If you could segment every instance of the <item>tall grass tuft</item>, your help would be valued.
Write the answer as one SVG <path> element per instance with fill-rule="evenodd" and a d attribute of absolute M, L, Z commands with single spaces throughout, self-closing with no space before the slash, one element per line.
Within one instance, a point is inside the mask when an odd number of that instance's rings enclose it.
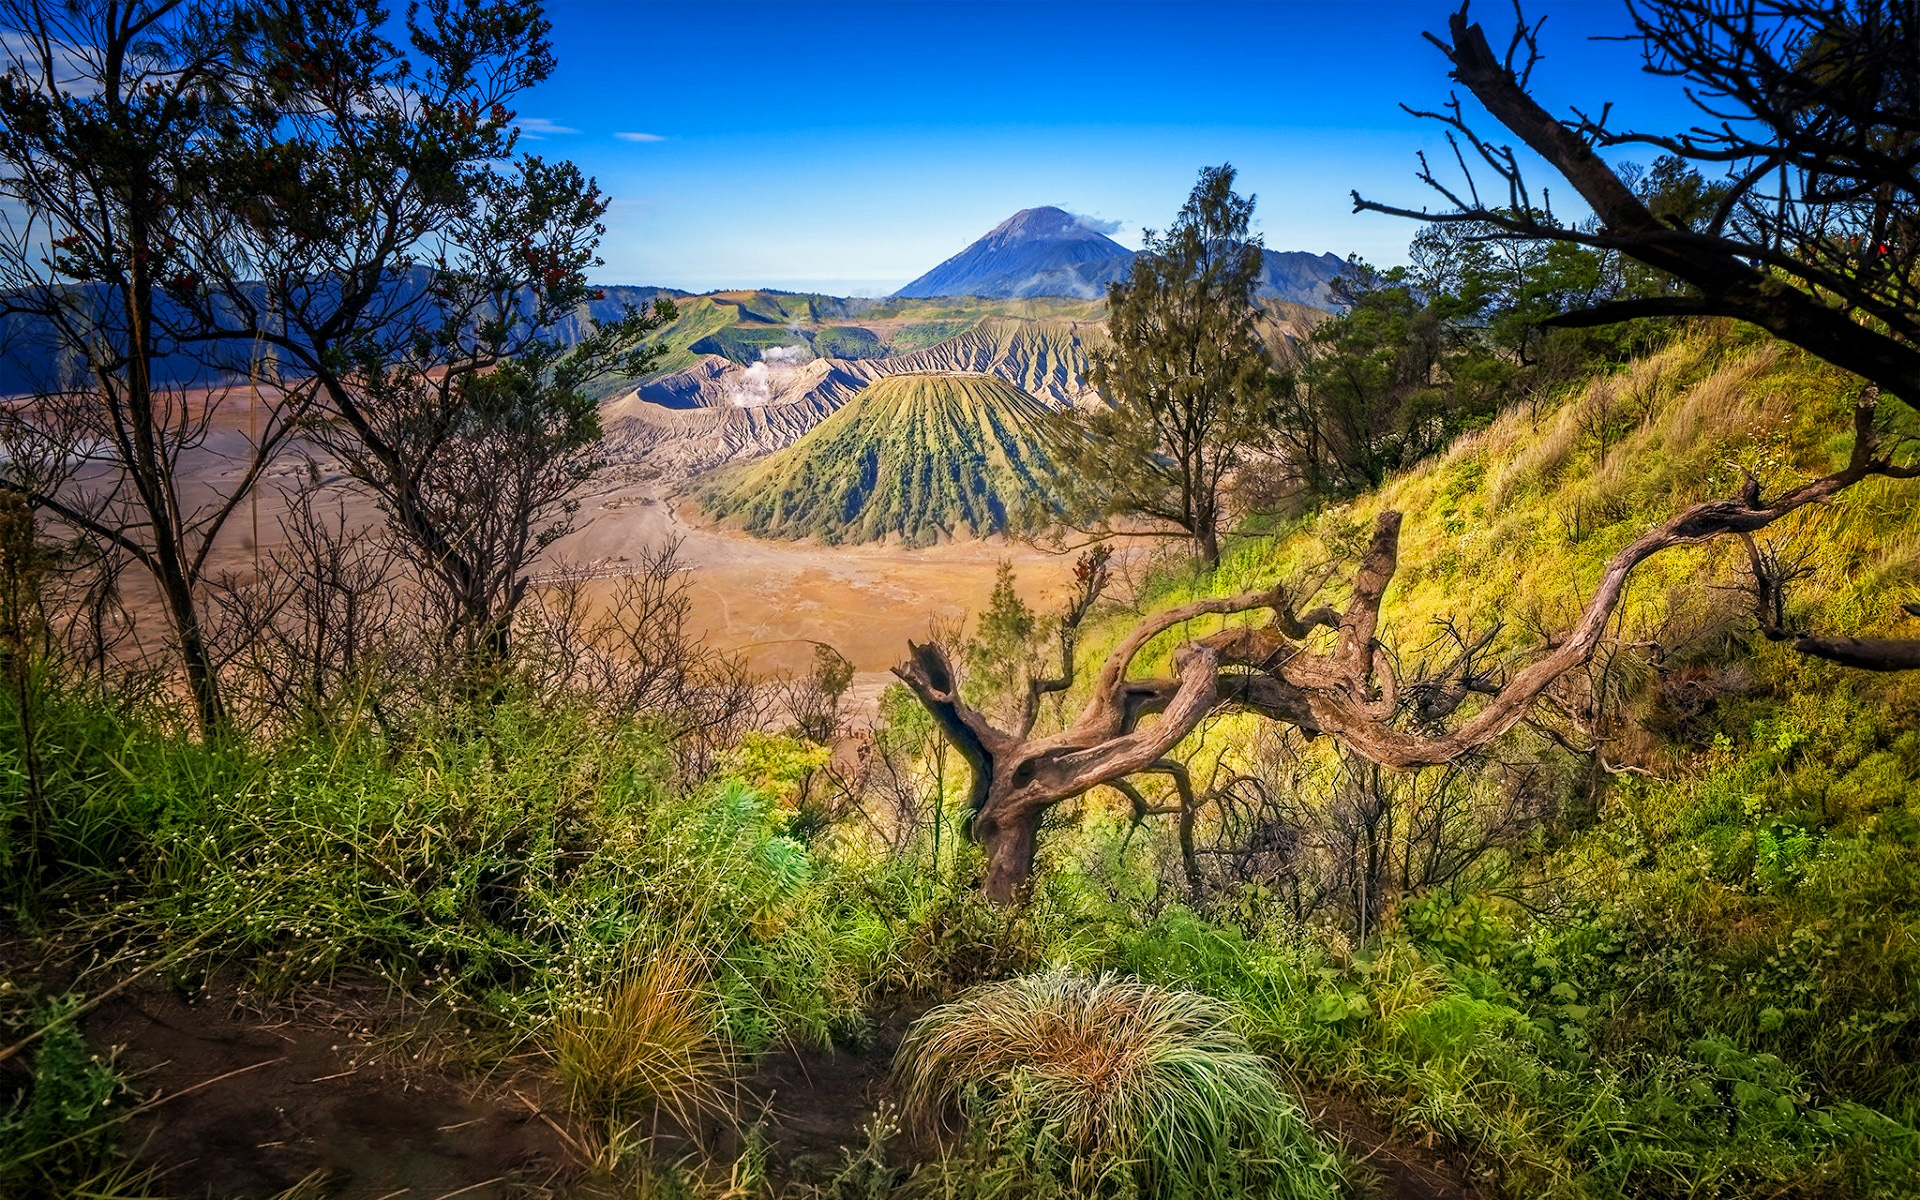
<path fill-rule="evenodd" d="M 702 955 L 684 946 L 669 944 L 634 960 L 601 994 L 561 1013 L 555 1023 L 551 1048 L 559 1074 L 576 1111 L 621 1122 L 648 1108 L 672 1118 L 686 1131 L 697 1133 L 704 1118 L 731 1113 L 734 1058 L 720 1031 L 724 1017 L 721 1002 L 707 985 L 710 965 Z"/>
<path fill-rule="evenodd" d="M 1314 1141 L 1297 1107 L 1281 1092 L 1269 1063 L 1249 1047 L 1221 1002 L 1195 993 L 1169 990 L 1108 974 L 1094 978 L 1058 970 L 979 986 L 918 1020 L 895 1058 L 894 1077 L 904 1114 L 924 1128 L 940 1127 L 957 1114 L 969 1117 L 990 1154 L 1017 1156 L 1038 1173 L 1084 1195 L 1320 1197 L 1334 1194 L 1332 1159 Z"/>

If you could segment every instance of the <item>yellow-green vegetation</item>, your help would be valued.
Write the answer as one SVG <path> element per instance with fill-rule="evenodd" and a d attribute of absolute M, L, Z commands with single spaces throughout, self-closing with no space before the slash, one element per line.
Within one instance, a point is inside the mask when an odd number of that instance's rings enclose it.
<path fill-rule="evenodd" d="M 1240 887 L 1230 903 L 1252 938 L 1186 917 L 1163 917 L 1128 960 L 1145 978 L 1237 997 L 1255 1013 L 1256 1042 L 1331 1080 L 1376 1096 L 1381 1109 L 1496 1168 L 1504 1194 L 1535 1196 L 1907 1195 L 1920 1173 L 1920 679 L 1862 673 L 1800 657 L 1753 634 L 1745 549 L 1735 540 L 1667 554 L 1643 566 L 1618 617 L 1615 643 L 1566 703 L 1597 700 L 1576 756 L 1523 729 L 1492 757 L 1528 761 L 1538 804 L 1522 834 L 1446 887 L 1392 896 L 1385 932 L 1358 946 L 1338 931 L 1290 946 L 1281 878 Z M 1379 508 L 1405 512 L 1400 571 L 1383 607 L 1384 638 L 1406 664 L 1417 661 L 1447 618 L 1476 633 L 1504 621 L 1496 646 L 1517 654 L 1567 625 L 1607 555 L 1683 504 L 1737 490 L 1748 472 L 1771 494 L 1844 463 L 1858 385 L 1839 372 L 1761 338 L 1711 324 L 1646 357 L 1574 387 L 1540 413 L 1516 409 L 1375 493 L 1243 539 L 1213 578 L 1167 576 L 1151 604 L 1316 575 L 1318 564 L 1352 555 Z M 1791 618 L 1827 634 L 1897 631 L 1920 588 L 1920 515 L 1908 484 L 1870 481 L 1764 537 L 1807 570 L 1789 597 Z M 1234 718 L 1209 731 L 1199 762 L 1258 774 L 1256 722 Z M 1343 804 L 1341 767 L 1331 749 L 1306 747 L 1284 777 L 1322 806 Z M 1473 786 L 1497 802 L 1522 784 L 1489 764 Z M 1388 855 L 1417 835 L 1402 827 L 1379 846 Z M 1566 731 L 1566 719 L 1548 708 L 1541 722 Z"/>
<path fill-rule="evenodd" d="M 728 1085 L 733 1073 L 730 1048 L 722 1036 L 720 1003 L 707 984 L 711 967 L 702 951 L 685 945 L 652 946 L 638 941 L 628 946 L 629 963 L 609 984 L 560 1011 L 551 1040 L 557 1069 L 576 1109 L 617 1122 L 661 1109 L 690 1129 L 704 1116 L 727 1113 L 732 1099 Z"/>
<path fill-rule="evenodd" d="M 994 376 L 959 374 L 892 375 L 870 386 L 791 447 L 719 481 L 705 495 L 707 510 L 763 537 L 816 538 L 829 544 L 898 538 L 912 547 L 965 533 L 980 537 L 1005 530 L 1009 520 L 1043 495 L 1047 460 L 1038 427 L 1049 411 L 1040 402 Z"/>
<path fill-rule="evenodd" d="M 664 349 L 651 378 L 688 368 L 704 354 L 717 354 L 743 364 L 758 362 L 767 347 L 805 345 L 818 357 L 870 358 L 924 349 L 965 332 L 988 319 L 1092 321 L 1100 318 L 1104 304 L 1067 298 L 991 299 L 965 298 L 893 298 L 880 300 L 762 291 L 742 291 L 696 296 L 677 302 L 678 319 L 661 330 L 654 340 Z"/>
<path fill-rule="evenodd" d="M 1246 1044 L 1227 1005 L 1197 993 L 1171 990 L 1108 974 L 1092 977 L 1058 970 L 978 986 L 920 1018 L 899 1051 L 894 1074 L 904 1112 L 930 1126 L 960 1115 L 981 1127 L 982 1140 L 998 1155 L 1018 1158 L 1077 1195 L 1323 1197 L 1333 1195 L 1333 1160 L 1313 1140 L 1296 1105 L 1282 1093 L 1270 1063 Z"/>
<path fill-rule="evenodd" d="M 941 1146 L 904 1146 L 883 1110 L 830 1179 L 781 1182 L 782 1194 L 966 1198 L 1083 1194 L 1319 1195 L 1351 1189 L 1299 1122 L 1299 1089 L 1350 1096 L 1497 1197 L 1562 1200 L 1791 1196 L 1908 1200 L 1920 1169 L 1920 678 L 1847 672 L 1754 635 L 1738 543 L 1667 553 L 1637 576 L 1606 654 L 1538 717 L 1565 745 L 1525 727 L 1455 775 L 1376 780 L 1395 820 L 1371 849 L 1397 868 L 1431 830 L 1459 865 L 1436 882 L 1382 885 L 1362 922 L 1333 854 L 1362 784 L 1334 752 L 1240 717 L 1215 721 L 1181 749 L 1207 796 L 1195 834 L 1209 856 L 1201 895 L 1188 894 L 1171 823 L 1091 794 L 1049 825 L 1034 897 L 1010 912 L 978 899 L 979 852 L 963 839 L 965 775 L 911 700 L 887 699 L 865 791 L 842 791 L 827 748 L 787 735 L 751 734 L 696 767 L 679 766 L 663 725 L 511 686 L 488 706 L 256 741 L 195 741 L 83 680 L 21 671 L 0 692 L 4 877 L 20 928 L 149 963 L 184 992 L 226 970 L 264 998 L 372 977 L 473 1033 L 463 1052 L 477 1068 L 551 1070 L 583 1115 L 617 1130 L 602 1166 L 646 1179 L 651 1108 L 711 1111 L 755 1058 L 792 1044 L 856 1054 L 894 1004 L 941 1002 L 899 1061 L 914 1114 L 957 1106 L 968 1130 Z M 1340 572 L 1381 506 L 1406 512 L 1401 568 L 1384 607 L 1386 641 L 1405 665 L 1417 662 L 1444 617 L 1518 657 L 1565 625 L 1606 555 L 1684 502 L 1736 490 L 1751 471 L 1769 492 L 1833 467 L 1857 396 L 1846 377 L 1766 340 L 1710 325 L 1488 425 L 1374 494 L 1237 533 L 1215 575 L 1167 564 L 1141 580 L 1138 606 Z M 110 1175 L 127 1098 L 107 1047 L 89 1044 L 74 996 L 0 984 L 0 1043 L 40 1038 L 0 1068 L 0 1193 L 51 1198 Z M 1789 594 L 1789 618 L 1825 633 L 1896 631 L 1920 584 L 1920 518 L 1903 484 L 1869 482 L 1765 537 L 1806 569 Z M 1289 807 L 1253 832 L 1227 819 L 1238 800 L 1207 780 L 1258 779 Z M 674 1176 L 690 1195 L 727 1195 L 755 1170 L 723 1161 Z M 1116 610 L 1084 626 L 1083 668 L 1139 618 Z M 1487 840 L 1485 813 L 1512 811 L 1519 821 Z"/>

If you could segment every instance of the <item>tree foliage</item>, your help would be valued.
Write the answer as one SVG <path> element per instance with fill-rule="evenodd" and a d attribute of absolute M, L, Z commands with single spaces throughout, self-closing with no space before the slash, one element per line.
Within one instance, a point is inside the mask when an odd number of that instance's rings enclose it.
<path fill-rule="evenodd" d="M 1090 379 L 1110 405 L 1105 410 L 1065 416 L 1057 433 L 1056 463 L 1069 508 L 1098 520 L 1143 519 L 1191 538 L 1206 564 L 1218 565 L 1221 533 L 1229 521 L 1223 503 L 1231 475 L 1264 439 L 1271 400 L 1272 360 L 1258 332 L 1254 290 L 1262 265 L 1262 241 L 1248 233 L 1255 200 L 1233 192 L 1234 168 L 1205 168 L 1170 229 L 1161 236 L 1149 231 L 1125 281 L 1113 284 L 1109 297 L 1109 348 L 1093 353 Z"/>
<path fill-rule="evenodd" d="M 308 434 L 377 497 L 442 615 L 443 640 L 465 664 L 503 649 L 529 556 L 562 530 L 568 497 L 591 463 L 598 422 L 579 389 L 598 372 L 646 365 L 636 346 L 672 311 L 633 312 L 603 325 L 580 321 L 607 199 L 572 165 L 519 154 L 511 101 L 552 71 L 546 20 L 527 0 L 427 0 L 396 22 L 373 0 L 238 4 L 223 0 L 150 0 L 126 5 L 14 0 L 0 108 L 0 190 L 20 212 L 0 253 L 0 314 L 27 318 L 30 335 L 50 343 L 58 378 L 37 380 L 33 400 L 8 406 L 6 487 L 145 566 L 161 592 L 202 728 L 220 728 L 226 715 L 205 616 L 208 555 L 227 520 L 297 434 Z M 239 391 L 257 407 L 243 469 L 204 503 L 183 495 L 177 473 Z"/>
<path fill-rule="evenodd" d="M 1570 222 L 1538 203 L 1515 149 L 1478 133 L 1459 96 L 1418 115 L 1444 124 L 1464 175 L 1446 180 L 1423 160 L 1421 176 L 1447 204 L 1446 211 L 1412 210 L 1355 197 L 1356 208 L 1482 228 L 1490 239 L 1525 244 L 1568 244 L 1621 255 L 1667 278 L 1668 287 L 1576 307 L 1553 320 L 1564 327 L 1596 326 L 1641 317 L 1722 316 L 1748 321 L 1870 381 L 1908 405 L 1920 403 L 1920 293 L 1915 292 L 1920 216 L 1920 16 L 1906 0 L 1643 0 L 1628 6 L 1648 71 L 1683 81 L 1700 114 L 1699 123 L 1679 133 L 1615 129 L 1608 106 L 1556 119 L 1530 93 L 1539 26 L 1517 22 L 1500 54 L 1464 6 L 1450 18 L 1447 36 L 1427 35 L 1449 60 L 1453 76 L 1493 118 L 1565 179 L 1593 211 L 1591 221 Z M 1651 195 L 1601 157 L 1600 150 L 1648 146 L 1671 158 Z"/>
<path fill-rule="evenodd" d="M 1300 344 L 1298 361 L 1283 373 L 1273 424 L 1276 449 L 1297 493 L 1340 495 L 1378 486 L 1390 475 L 1443 448 L 1462 432 L 1483 424 L 1516 398 L 1537 407 L 1552 390 L 1602 362 L 1622 360 L 1650 345 L 1645 320 L 1605 329 L 1559 327 L 1561 314 L 1598 303 L 1671 295 L 1674 279 L 1613 252 L 1568 242 L 1514 240 L 1493 224 L 1438 221 L 1423 226 L 1411 242 L 1408 264 L 1380 271 L 1359 260 L 1332 287 L 1339 310 Z M 1681 160 L 1666 154 L 1649 170 L 1624 167 L 1642 201 L 1671 220 L 1694 221 L 1721 193 Z"/>

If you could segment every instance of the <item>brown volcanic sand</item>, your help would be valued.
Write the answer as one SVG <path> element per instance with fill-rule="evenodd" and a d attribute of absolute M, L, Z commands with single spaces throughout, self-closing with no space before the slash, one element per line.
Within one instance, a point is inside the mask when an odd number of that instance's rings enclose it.
<path fill-rule="evenodd" d="M 582 497 L 576 530 L 547 551 L 544 570 L 564 564 L 606 565 L 680 536 L 680 560 L 690 569 L 695 625 L 717 648 L 742 651 L 757 672 L 804 671 L 812 664 L 813 641 L 825 641 L 847 656 L 857 669 L 855 692 L 868 704 L 889 679 L 888 668 L 904 660 L 908 639 L 925 640 L 930 621 L 980 613 L 986 605 L 1000 560 L 1013 561 L 1022 597 L 1043 611 L 1057 604 L 1071 575 L 1072 559 L 1000 539 L 960 541 L 919 550 L 890 545 L 839 546 L 762 540 L 707 525 L 679 479 L 632 477 L 649 471 L 647 452 L 628 457 Z M 283 489 L 295 486 L 306 473 L 305 459 L 297 446 L 276 463 L 253 503 L 243 504 L 230 520 L 210 561 L 210 573 L 250 574 L 257 558 L 252 530 L 259 529 L 259 554 L 269 553 L 283 541 L 278 525 Z M 244 392 L 225 395 L 214 416 L 208 445 L 183 457 L 187 504 L 210 504 L 243 471 L 250 412 Z M 336 493 L 344 501 L 351 525 L 372 525 L 382 518 L 369 497 L 345 488 Z M 158 612 L 136 572 L 128 576 L 129 597 L 143 616 Z M 323 460 L 319 471 L 331 483 L 342 483 L 338 472 Z M 615 585 L 605 579 L 592 585 L 603 595 Z M 330 514 L 337 502 L 329 497 L 321 507 Z"/>
<path fill-rule="evenodd" d="M 429 1199 L 454 1194 L 494 1200 L 540 1195 L 577 1174 L 576 1137 L 542 1113 L 546 1078 L 524 1070 L 521 1078 L 484 1079 L 440 1062 L 395 1035 L 405 1015 L 383 988 L 339 982 L 298 1010 L 256 1010 L 241 1004 L 231 983 L 222 981 L 188 999 L 157 981 L 143 980 L 87 1017 L 83 1029 L 94 1046 L 116 1050 L 116 1065 L 147 1104 L 129 1119 L 123 1143 L 137 1163 L 160 1171 L 160 1186 L 169 1196 L 254 1198 L 274 1195 L 306 1181 L 316 1194 L 346 1200 Z"/>
<path fill-rule="evenodd" d="M 918 550 L 892 545 L 826 546 L 815 543 L 761 540 L 703 523 L 690 497 L 665 495 L 657 484 L 616 488 L 583 503 L 581 528 L 555 546 L 549 557 L 588 565 L 631 555 L 674 536 L 681 537 L 680 558 L 690 569 L 694 619 L 715 646 L 745 651 L 752 666 L 762 671 L 803 670 L 812 662 L 812 641 L 825 641 L 847 656 L 861 675 L 876 675 L 904 660 L 908 639 L 925 640 L 931 619 L 949 620 L 984 610 L 1001 560 L 1012 560 L 1022 597 L 1039 608 L 1056 604 L 1071 574 L 1072 558 L 997 539 L 961 541 Z"/>

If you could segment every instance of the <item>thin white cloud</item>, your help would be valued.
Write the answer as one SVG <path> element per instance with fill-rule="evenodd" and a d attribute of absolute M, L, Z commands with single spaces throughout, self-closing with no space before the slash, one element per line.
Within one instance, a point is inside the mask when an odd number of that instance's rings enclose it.
<path fill-rule="evenodd" d="M 1124 222 L 1117 219 L 1103 219 L 1091 216 L 1068 212 L 1081 229 L 1105 235 L 1111 235 L 1123 228 Z"/>
<path fill-rule="evenodd" d="M 663 135 L 643 132 L 617 132 L 613 135 L 620 140 L 636 143 L 652 143 L 666 140 Z"/>
<path fill-rule="evenodd" d="M 17 69 L 23 72 L 26 85 L 44 93 L 49 82 L 48 69 L 52 70 L 51 83 L 53 90 L 72 96 L 90 96 L 100 92 L 102 67 L 93 48 L 76 42 L 60 40 L 60 34 L 67 31 L 65 24 L 56 22 L 56 27 L 48 29 L 51 64 L 42 61 L 40 44 L 26 33 L 12 30 L 0 31 L 0 70 Z"/>
<path fill-rule="evenodd" d="M 550 119 L 541 117 L 518 117 L 515 122 L 524 136 L 531 140 L 544 140 L 545 135 L 569 135 L 580 133 L 578 129 L 560 124 Z"/>

